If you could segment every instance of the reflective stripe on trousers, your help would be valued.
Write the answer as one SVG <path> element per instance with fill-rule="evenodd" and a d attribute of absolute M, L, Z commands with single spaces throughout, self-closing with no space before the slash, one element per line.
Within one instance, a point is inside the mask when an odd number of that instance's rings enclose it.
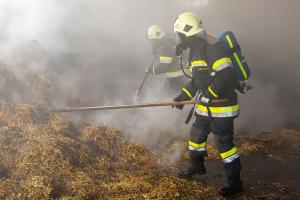
<path fill-rule="evenodd" d="M 240 157 L 240 156 L 236 147 L 233 147 L 233 148 L 226 152 L 220 153 L 221 158 L 222 158 L 224 163 L 230 163 L 235 160 L 235 159 Z"/>
<path fill-rule="evenodd" d="M 189 143 L 189 150 L 192 151 L 206 151 L 206 142 L 201 143 L 199 144 L 195 143 L 190 140 L 188 143 Z"/>

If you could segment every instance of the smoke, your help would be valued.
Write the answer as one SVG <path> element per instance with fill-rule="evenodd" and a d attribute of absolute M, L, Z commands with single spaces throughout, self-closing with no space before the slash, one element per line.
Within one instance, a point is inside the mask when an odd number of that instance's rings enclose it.
<path fill-rule="evenodd" d="M 276 129 L 288 127 L 299 128 L 299 106 L 300 96 L 298 92 L 299 76 L 298 58 L 300 47 L 300 39 L 298 35 L 300 29 L 298 25 L 300 2 L 296 0 L 283 1 L 277 0 L 253 1 L 239 0 L 201 0 L 180 0 L 148 1 L 144 0 L 110 1 L 84 0 L 79 1 L 69 0 L 62 1 L 56 0 L 26 0 L 2 0 L 0 4 L 0 60 L 10 66 L 20 79 L 24 81 L 24 75 L 28 72 L 56 74 L 55 83 L 58 90 L 51 102 L 53 107 L 70 106 L 60 95 L 66 93 L 87 99 L 91 105 L 109 105 L 129 103 L 134 103 L 134 94 L 144 75 L 145 68 L 151 63 L 152 58 L 151 49 L 146 32 L 148 27 L 153 24 L 159 24 L 172 32 L 173 22 L 177 15 L 183 12 L 190 11 L 197 13 L 201 17 L 208 32 L 216 36 L 224 30 L 232 30 L 237 36 L 245 56 L 252 69 L 252 76 L 249 82 L 255 87 L 250 93 L 241 96 L 242 115 L 237 120 L 238 128 L 252 134 L 268 129 Z M 151 145 L 159 142 L 160 135 L 165 132 L 177 135 L 184 135 L 188 133 L 189 126 L 183 124 L 189 108 L 183 112 L 166 108 L 146 108 L 140 110 L 100 112 L 83 115 L 79 114 L 65 115 L 79 122 L 88 120 L 98 124 L 109 124 L 118 128 L 138 141 Z M 163 90 L 164 79 L 152 77 L 147 81 L 141 100 L 151 102 L 172 100 L 176 94 Z"/>

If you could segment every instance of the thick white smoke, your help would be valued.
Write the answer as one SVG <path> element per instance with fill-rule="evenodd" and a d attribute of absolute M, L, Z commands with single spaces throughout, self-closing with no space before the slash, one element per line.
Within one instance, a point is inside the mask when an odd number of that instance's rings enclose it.
<path fill-rule="evenodd" d="M 151 48 L 146 36 L 147 28 L 153 24 L 160 24 L 171 32 L 175 17 L 182 12 L 192 11 L 200 15 L 208 32 L 216 35 L 225 30 L 231 30 L 237 35 L 244 53 L 253 71 L 251 81 L 255 90 L 241 97 L 242 113 L 241 117 L 237 120 L 239 129 L 243 129 L 250 133 L 256 133 L 265 129 L 283 128 L 288 125 L 296 127 L 299 116 L 299 94 L 297 93 L 299 84 L 298 75 L 299 75 L 298 60 L 300 45 L 298 20 L 300 16 L 298 12 L 300 5 L 299 0 L 282 1 L 278 0 L 254 1 L 239 0 L 183 1 L 166 0 L 162 1 L 130 0 L 99 1 L 95 0 L 67 0 L 63 1 L 55 0 L 1 0 L 0 5 L 0 60 L 10 66 L 21 79 L 26 70 L 34 71 L 40 73 L 53 73 L 57 75 L 55 82 L 60 91 L 81 96 L 87 99 L 94 105 L 108 105 L 128 103 L 134 103 L 134 93 L 143 77 L 145 69 L 152 61 Z M 160 134 L 167 131 L 176 134 L 186 134 L 190 127 L 183 124 L 188 109 L 184 112 L 176 111 L 169 108 L 141 109 L 143 110 L 102 112 L 88 115 L 73 114 L 69 116 L 79 121 L 93 119 L 96 124 L 110 124 L 129 134 L 133 134 L 134 138 L 145 143 L 149 141 L 156 143 Z M 163 101 L 171 100 L 176 95 L 160 90 L 163 80 L 156 78 L 150 78 L 146 85 L 143 101 Z M 69 106 L 60 97 L 59 92 L 52 102 L 53 107 Z M 33 55 L 40 54 L 44 59 L 32 62 Z"/>

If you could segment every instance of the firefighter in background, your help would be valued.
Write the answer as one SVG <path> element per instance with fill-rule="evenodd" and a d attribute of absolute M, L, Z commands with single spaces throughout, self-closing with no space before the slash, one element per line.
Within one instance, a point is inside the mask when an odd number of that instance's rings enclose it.
<path fill-rule="evenodd" d="M 148 39 L 151 41 L 153 54 L 156 61 L 153 65 L 146 69 L 146 73 L 153 75 L 160 75 L 166 77 L 166 86 L 171 89 L 176 90 L 177 93 L 187 82 L 181 68 L 181 64 L 179 58 L 175 55 L 176 43 L 177 45 L 176 39 L 176 35 L 172 33 L 166 33 L 160 26 L 156 25 L 152 25 L 148 30 Z"/>
<path fill-rule="evenodd" d="M 189 150 L 190 161 L 189 165 L 179 172 L 179 176 L 185 178 L 198 174 L 205 174 L 206 170 L 204 164 L 204 156 L 206 152 L 206 146 L 208 134 L 212 132 L 215 138 L 217 148 L 223 161 L 227 179 L 225 186 L 218 191 L 219 196 L 227 197 L 243 191 L 243 185 L 240 176 L 241 167 L 239 154 L 237 148 L 233 142 L 234 134 L 234 120 L 239 114 L 239 106 L 235 89 L 239 89 L 240 85 L 232 67 L 232 62 L 224 48 L 223 44 L 214 37 L 207 34 L 204 29 L 201 21 L 198 16 L 192 13 L 182 13 L 176 20 L 174 26 L 174 30 L 181 39 L 177 47 L 177 52 L 187 48 L 190 50 L 189 61 L 192 67 L 193 78 L 173 101 L 182 101 L 189 100 L 198 95 L 199 103 L 195 113 L 196 119 L 190 131 Z M 182 105 L 177 106 L 177 109 L 183 109 Z M 221 99 L 225 101 L 215 101 Z"/>

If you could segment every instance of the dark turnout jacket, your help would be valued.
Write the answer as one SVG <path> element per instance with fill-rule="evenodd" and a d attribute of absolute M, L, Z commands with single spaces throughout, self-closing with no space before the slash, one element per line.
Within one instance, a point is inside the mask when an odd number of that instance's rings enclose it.
<path fill-rule="evenodd" d="M 156 40 L 153 46 L 153 53 L 157 60 L 150 70 L 151 70 L 152 74 L 157 75 L 163 75 L 169 78 L 175 77 L 179 77 L 184 75 L 182 71 L 180 66 L 180 62 L 178 58 L 175 54 L 176 43 L 175 36 L 174 34 L 166 34 L 162 39 Z"/>
<path fill-rule="evenodd" d="M 235 91 L 239 85 L 238 80 L 232 67 L 232 62 L 220 41 L 215 41 L 214 43 L 210 43 L 205 39 L 201 37 L 195 37 L 190 45 L 190 49 L 189 62 L 192 69 L 193 78 L 186 87 L 182 89 L 182 95 L 186 97 L 186 100 L 193 98 L 198 91 L 204 96 L 210 99 L 209 104 L 200 103 L 197 107 L 196 113 L 204 116 L 219 117 L 233 117 L 239 115 L 239 107 L 237 98 L 237 94 Z"/>

